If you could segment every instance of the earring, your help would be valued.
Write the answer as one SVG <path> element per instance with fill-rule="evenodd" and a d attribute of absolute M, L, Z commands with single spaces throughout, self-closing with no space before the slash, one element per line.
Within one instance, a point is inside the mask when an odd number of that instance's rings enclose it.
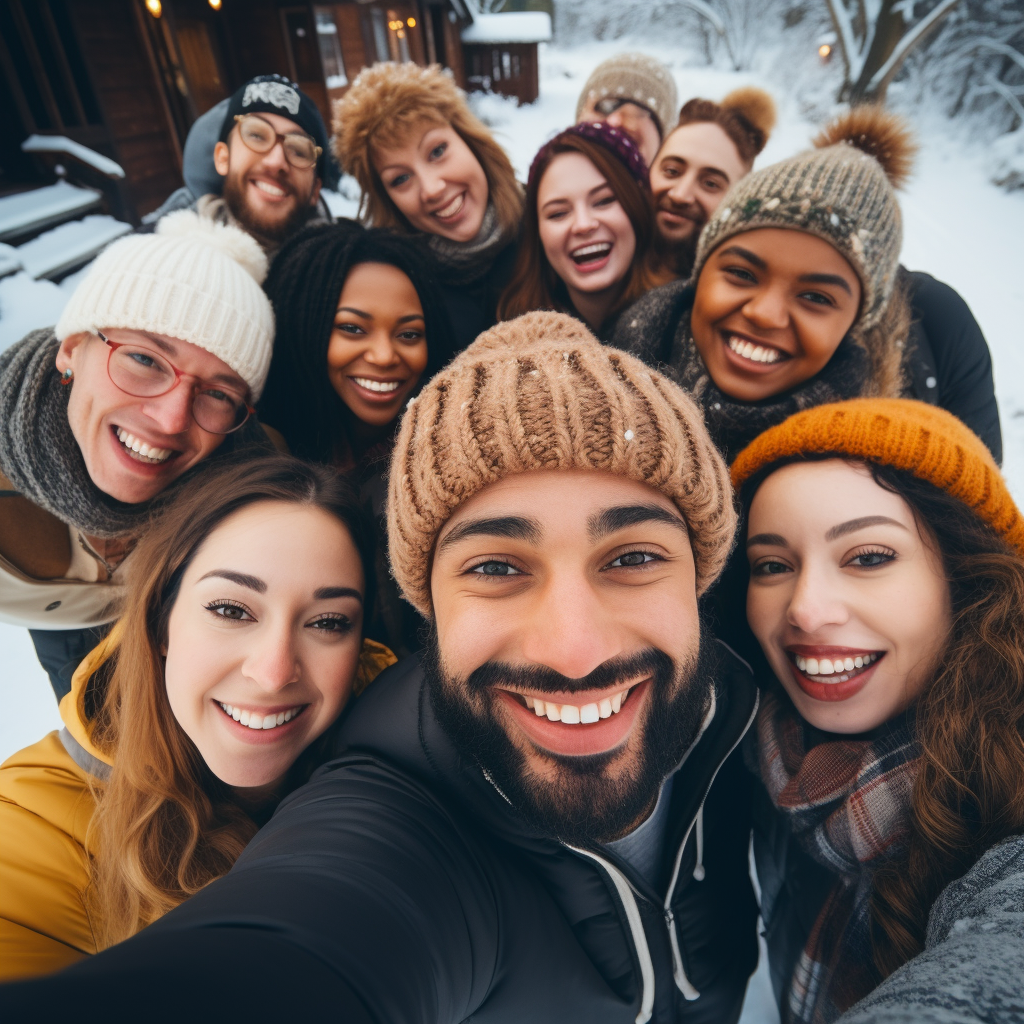
<path fill-rule="evenodd" d="M 74 374 L 72 369 L 68 368 L 61 373 L 60 382 L 63 385 L 67 385 L 72 382 Z"/>

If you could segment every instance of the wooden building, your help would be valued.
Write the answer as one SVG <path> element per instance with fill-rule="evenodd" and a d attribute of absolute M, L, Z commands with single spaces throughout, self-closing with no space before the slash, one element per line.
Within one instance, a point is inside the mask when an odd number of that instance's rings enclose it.
<path fill-rule="evenodd" d="M 515 98 L 521 103 L 530 103 L 537 99 L 539 90 L 538 44 L 551 40 L 552 29 L 550 16 L 545 12 L 529 12 L 475 14 L 473 22 L 461 31 L 468 88 L 496 92 Z"/>
<path fill-rule="evenodd" d="M 461 33 L 474 22 L 473 0 L 353 0 L 324 4 L 300 3 L 293 0 L 0 0 L 0 195 L 51 179 L 53 174 L 20 147 L 29 134 L 62 135 L 115 160 L 125 171 L 118 205 L 134 221 L 160 204 L 181 182 L 181 152 L 192 121 L 254 75 L 275 72 L 291 77 L 318 103 L 329 125 L 330 100 L 340 95 L 363 67 L 381 60 L 436 62 L 451 68 L 458 84 L 468 88 Z"/>

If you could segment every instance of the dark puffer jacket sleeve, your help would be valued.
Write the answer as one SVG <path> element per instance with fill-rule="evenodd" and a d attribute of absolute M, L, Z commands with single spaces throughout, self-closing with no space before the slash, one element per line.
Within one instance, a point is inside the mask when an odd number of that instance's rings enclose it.
<path fill-rule="evenodd" d="M 997 463 L 1002 462 L 1002 439 L 994 387 L 991 355 L 982 331 L 966 302 L 953 288 L 923 272 L 906 272 L 913 320 L 909 341 L 907 395 L 937 405 L 954 414 L 975 432 L 991 451 Z"/>
<path fill-rule="evenodd" d="M 216 1021 L 219 989 L 224 993 L 224 1019 L 263 1021 L 331 1019 L 353 1024 L 368 1022 L 460 1022 L 471 1016 L 492 985 L 498 953 L 498 908 L 486 857 L 473 836 L 422 787 L 370 757 L 350 757 L 326 769 L 285 803 L 246 849 L 232 871 L 132 939 L 57 976 L 0 989 L 0 1014 L 9 1020 L 59 1019 L 59 1009 L 102 1004 L 105 1021 L 137 1019 L 142 1006 L 149 1020 Z M 315 1011 L 329 1008 L 329 1017 L 318 1018 Z"/>

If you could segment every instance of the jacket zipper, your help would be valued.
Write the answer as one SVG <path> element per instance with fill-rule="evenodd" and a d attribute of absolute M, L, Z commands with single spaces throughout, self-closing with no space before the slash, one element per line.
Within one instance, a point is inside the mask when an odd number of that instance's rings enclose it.
<path fill-rule="evenodd" d="M 640 914 L 630 883 L 624 874 L 610 862 L 587 850 L 565 844 L 573 851 L 596 862 L 605 869 L 612 881 L 623 905 L 640 965 L 642 984 L 642 995 L 640 1009 L 635 1019 L 635 1024 L 647 1024 L 653 1014 L 655 987 L 654 968 Z"/>
<path fill-rule="evenodd" d="M 700 828 L 699 847 L 703 847 L 703 799 L 698 813 L 688 829 L 678 850 L 670 883 L 663 908 L 668 931 L 673 959 L 673 975 L 676 985 L 686 1000 L 691 1001 L 698 999 L 700 994 L 687 977 L 683 963 L 674 914 L 671 908 L 672 897 L 677 883 L 684 851 L 690 835 L 696 825 Z M 759 694 L 756 694 L 752 711 L 743 730 L 717 766 L 705 792 L 709 792 L 722 766 L 728 759 L 747 733 L 756 716 L 759 705 Z M 695 868 L 694 878 L 699 881 L 704 877 L 701 848 L 698 854 L 699 879 Z"/>

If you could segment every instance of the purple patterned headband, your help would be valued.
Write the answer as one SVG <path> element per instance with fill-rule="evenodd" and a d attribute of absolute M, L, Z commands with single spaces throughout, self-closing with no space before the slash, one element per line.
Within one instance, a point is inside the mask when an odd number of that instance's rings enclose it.
<path fill-rule="evenodd" d="M 576 135 L 597 143 L 614 155 L 625 167 L 644 192 L 649 190 L 648 168 L 635 142 L 621 129 L 612 126 L 604 122 L 582 122 L 563 131 L 540 148 L 531 165 L 528 177 L 528 186 L 532 186 L 539 166 L 550 154 L 555 147 L 568 136 Z"/>

